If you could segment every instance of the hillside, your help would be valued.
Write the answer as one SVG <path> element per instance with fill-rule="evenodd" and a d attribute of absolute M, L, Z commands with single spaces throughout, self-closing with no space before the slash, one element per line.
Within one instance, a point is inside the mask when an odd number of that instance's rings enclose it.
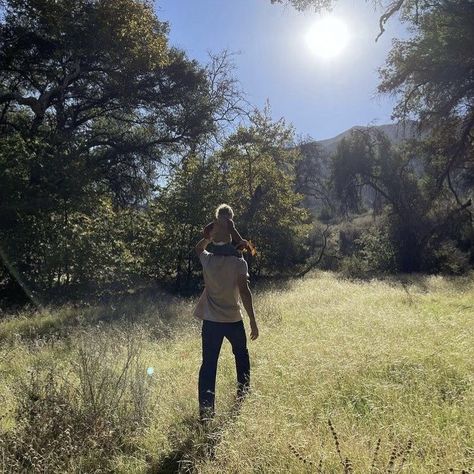
<path fill-rule="evenodd" d="M 349 138 L 354 131 L 358 130 L 377 129 L 383 132 L 395 146 L 408 139 L 415 138 L 419 135 L 415 122 L 410 121 L 404 124 L 385 124 L 377 126 L 354 126 L 347 130 L 331 138 L 312 142 L 308 142 L 300 146 L 305 161 L 313 164 L 302 168 L 310 170 L 308 175 L 317 181 L 320 179 L 324 180 L 328 178 L 330 174 L 331 162 L 330 157 L 335 153 L 340 142 L 344 139 Z M 323 204 L 312 196 L 310 194 L 304 197 L 304 205 L 316 215 L 324 208 Z M 372 204 L 373 194 L 370 189 L 363 189 L 362 194 L 365 204 L 369 209 Z M 422 171 L 422 166 L 414 158 L 411 164 Z"/>
<path fill-rule="evenodd" d="M 415 122 L 407 122 L 405 125 L 392 123 L 393 124 L 386 124 L 370 127 L 383 131 L 394 144 L 398 144 L 407 139 L 414 138 L 418 135 L 415 125 Z M 326 152 L 330 154 L 335 152 L 340 141 L 345 138 L 348 138 L 354 130 L 365 130 L 369 128 L 368 126 L 354 126 L 349 129 L 331 138 L 323 140 L 316 141 Z"/>

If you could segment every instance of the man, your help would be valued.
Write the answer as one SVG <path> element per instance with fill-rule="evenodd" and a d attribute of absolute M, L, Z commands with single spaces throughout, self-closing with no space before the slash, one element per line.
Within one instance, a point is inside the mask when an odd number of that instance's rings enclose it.
<path fill-rule="evenodd" d="M 250 381 L 250 365 L 246 337 L 239 300 L 239 295 L 250 320 L 251 331 L 250 336 L 251 340 L 256 340 L 259 334 L 254 312 L 252 297 L 248 284 L 248 267 L 245 259 L 232 256 L 215 255 L 204 250 L 211 240 L 204 238 L 197 244 L 195 248 L 202 265 L 205 284 L 205 288 L 198 302 L 194 315 L 203 321 L 202 328 L 202 364 L 200 369 L 198 386 L 200 413 L 201 421 L 214 416 L 215 390 L 217 363 L 224 336 L 231 343 L 236 365 L 237 377 L 237 399 L 240 400 L 248 390 Z"/>

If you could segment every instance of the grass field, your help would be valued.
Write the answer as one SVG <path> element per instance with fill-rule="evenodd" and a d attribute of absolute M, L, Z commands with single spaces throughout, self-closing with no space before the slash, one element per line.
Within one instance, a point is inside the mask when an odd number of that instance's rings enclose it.
<path fill-rule="evenodd" d="M 261 338 L 249 343 L 252 368 L 252 391 L 240 407 L 234 404 L 235 371 L 229 343 L 224 343 L 218 371 L 216 420 L 204 427 L 197 422 L 197 375 L 200 363 L 200 327 L 191 315 L 194 301 L 138 297 L 120 305 L 97 308 L 60 308 L 33 315 L 26 313 L 0 321 L 0 462 L 5 473 L 27 468 L 39 472 L 107 472 L 130 473 L 176 472 L 222 473 L 389 472 L 431 473 L 440 472 L 474 472 L 474 279 L 468 278 L 418 277 L 366 282 L 347 281 L 329 273 L 316 273 L 306 278 L 254 293 Z"/>

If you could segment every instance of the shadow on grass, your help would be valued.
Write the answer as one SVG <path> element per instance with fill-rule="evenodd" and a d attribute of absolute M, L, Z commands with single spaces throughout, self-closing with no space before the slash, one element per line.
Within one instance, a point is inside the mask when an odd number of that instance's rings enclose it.
<path fill-rule="evenodd" d="M 82 329 L 101 326 L 117 326 L 126 328 L 135 325 L 143 326 L 149 328 L 152 337 L 158 339 L 166 338 L 175 333 L 177 329 L 188 323 L 189 301 L 164 292 L 156 290 L 154 293 L 138 292 L 116 300 L 93 305 L 88 304 L 56 306 L 37 308 L 30 307 L 17 314 L 13 314 L 0 320 L 0 342 L 6 342 L 20 339 L 24 341 L 33 341 L 39 338 L 46 340 L 67 338 L 72 336 L 77 330 Z"/>
<path fill-rule="evenodd" d="M 222 437 L 224 430 L 239 415 L 243 400 L 236 400 L 229 411 L 220 417 L 206 422 L 202 422 L 196 417 L 190 417 L 186 418 L 172 428 L 169 435 L 170 442 L 174 449 L 162 457 L 152 462 L 147 472 L 149 474 L 162 474 L 191 473 L 196 472 L 196 464 L 205 460 L 212 460 L 215 455 L 215 451 Z M 189 433 L 183 439 L 179 439 L 184 430 Z"/>
<path fill-rule="evenodd" d="M 26 342 L 36 340 L 40 338 L 46 341 L 64 339 L 73 336 L 78 329 L 97 327 L 101 325 L 126 327 L 130 325 L 137 325 L 149 327 L 151 337 L 157 339 L 168 338 L 184 327 L 189 326 L 190 314 L 196 300 L 190 297 L 186 298 L 166 291 L 160 286 L 139 288 L 120 294 L 102 292 L 100 299 L 96 296 L 90 299 L 66 304 L 57 304 L 41 307 L 27 306 L 15 313 L 6 314 L 0 313 L 0 342 L 15 341 L 19 339 Z M 255 283 L 255 288 L 262 294 L 269 290 L 290 291 L 293 282 L 287 278 L 259 278 Z"/>
<path fill-rule="evenodd" d="M 167 474 L 193 471 L 193 463 L 192 459 L 193 455 L 196 450 L 196 442 L 199 437 L 199 430 L 202 429 L 199 425 L 199 421 L 194 418 L 187 418 L 180 423 L 188 428 L 189 434 L 183 439 L 177 443 L 172 451 L 159 459 L 152 462 L 148 470 L 148 474 Z"/>
<path fill-rule="evenodd" d="M 336 272 L 333 273 L 337 279 L 359 282 L 382 281 L 394 286 L 399 285 L 408 293 L 414 289 L 419 292 L 423 293 L 427 293 L 431 291 L 436 291 L 436 287 L 433 286 L 432 277 L 442 277 L 445 287 L 454 291 L 465 291 L 472 287 L 474 280 L 474 270 L 464 275 L 453 275 L 413 273 L 383 274 L 373 273 L 361 274 L 357 276 L 349 276 L 345 274 Z"/>

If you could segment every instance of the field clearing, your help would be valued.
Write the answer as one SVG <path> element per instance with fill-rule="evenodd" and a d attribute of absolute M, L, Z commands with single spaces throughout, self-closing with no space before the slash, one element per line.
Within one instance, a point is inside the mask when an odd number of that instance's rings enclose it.
<path fill-rule="evenodd" d="M 54 369 L 62 386 L 80 387 L 85 367 L 95 368 L 111 380 L 114 367 L 119 374 L 129 346 L 139 348 L 135 371 L 126 372 L 131 377 L 124 390 L 132 392 L 140 386 L 140 400 L 146 400 L 146 419 L 141 429 L 121 439 L 117 450 L 114 444 L 119 438 L 109 435 L 110 449 L 92 447 L 86 457 L 83 452 L 56 460 L 54 452 L 37 462 L 59 472 L 198 472 L 203 473 L 298 472 L 325 472 L 412 472 L 421 473 L 474 471 L 474 278 L 449 279 L 437 276 L 355 282 L 341 279 L 330 273 L 319 272 L 280 288 L 254 292 L 260 339 L 249 343 L 252 371 L 252 392 L 238 409 L 233 402 L 235 371 L 229 343 L 224 343 L 219 364 L 217 388 L 217 417 L 207 428 L 197 424 L 197 378 L 200 362 L 199 323 L 191 318 L 193 300 L 151 301 L 138 299 L 118 308 L 61 309 L 35 319 L 27 315 L 0 322 L 0 432 L 5 440 L 0 446 L 0 463 L 7 461 L 8 435 L 21 428 L 21 382 L 27 383 L 31 372 Z M 77 403 L 84 413 L 86 397 L 81 395 Z M 104 396 L 105 401 L 114 399 L 113 391 Z M 146 368 L 153 368 L 153 373 L 147 376 Z M 61 429 L 55 435 L 63 440 Z M 11 472 L 6 464 L 2 471 Z"/>

